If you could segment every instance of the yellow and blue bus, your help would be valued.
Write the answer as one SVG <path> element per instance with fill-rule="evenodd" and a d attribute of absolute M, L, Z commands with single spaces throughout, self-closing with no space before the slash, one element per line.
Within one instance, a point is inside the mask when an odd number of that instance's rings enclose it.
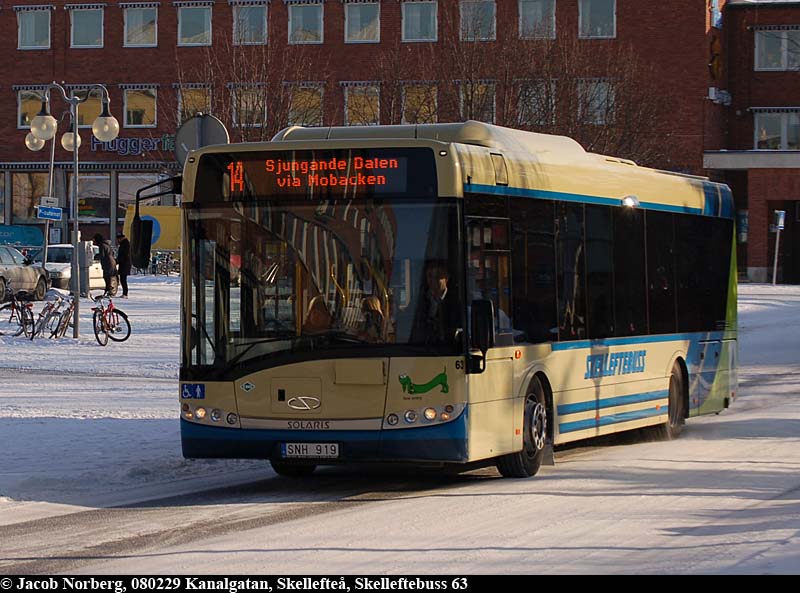
<path fill-rule="evenodd" d="M 737 381 L 736 272 L 732 195 L 727 187 L 704 178 L 642 168 L 631 161 L 589 153 L 570 138 L 530 133 L 470 121 L 456 124 L 283 129 L 271 142 L 207 147 L 191 153 L 184 168 L 182 293 L 181 434 L 185 458 L 267 458 L 280 475 L 306 474 L 323 464 L 396 461 L 469 467 L 494 463 L 505 477 L 534 475 L 555 445 L 647 426 L 665 437 L 678 436 L 687 417 L 722 411 L 734 399 Z"/>

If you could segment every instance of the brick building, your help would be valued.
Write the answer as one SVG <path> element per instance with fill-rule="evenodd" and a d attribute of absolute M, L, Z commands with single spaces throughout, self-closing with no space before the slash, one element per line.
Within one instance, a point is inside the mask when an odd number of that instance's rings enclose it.
<path fill-rule="evenodd" d="M 56 80 L 78 93 L 89 83 L 104 83 L 110 91 L 111 111 L 121 122 L 120 139 L 108 145 L 95 141 L 88 128 L 101 107 L 95 95 L 79 108 L 83 144 L 80 150 L 79 218 L 84 236 L 98 230 L 112 237 L 138 187 L 177 169 L 171 150 L 179 122 L 196 111 L 211 112 L 227 123 L 233 140 L 266 138 L 289 123 L 324 125 L 450 121 L 472 118 L 547 132 L 603 130 L 621 122 L 625 90 L 609 81 L 633 68 L 617 63 L 617 74 L 609 74 L 609 63 L 631 53 L 641 71 L 655 74 L 637 86 L 645 101 L 658 100 L 668 108 L 641 114 L 635 127 L 658 139 L 660 151 L 644 161 L 663 168 L 702 173 L 704 157 L 727 146 L 725 93 L 709 94 L 709 88 L 726 88 L 721 21 L 724 0 L 675 0 L 659 3 L 624 0 L 192 0 L 87 2 L 56 0 L 49 2 L 0 1 L 0 54 L 7 58 L 0 74 L 0 132 L 6 140 L 0 150 L 0 241 L 14 242 L 40 228 L 33 208 L 47 191 L 49 148 L 32 153 L 23 146 L 26 128 L 39 109 L 43 84 Z M 55 194 L 66 209 L 70 205 L 71 155 L 56 142 Z M 642 161 L 638 148 L 579 138 L 591 148 Z M 561 42 L 570 49 L 561 72 L 541 73 L 551 61 L 543 51 Z M 66 106 L 56 93 L 51 98 L 53 116 L 59 117 Z M 576 64 L 574 85 L 566 84 L 566 66 Z M 69 128 L 68 117 L 62 120 L 57 139 Z M 561 121 L 571 116 L 577 124 L 571 127 Z"/>
<path fill-rule="evenodd" d="M 800 75 L 800 2 L 783 0 L 728 0 L 724 27 L 727 56 L 730 105 L 727 109 L 725 150 L 706 152 L 703 165 L 714 175 L 719 176 L 731 186 L 739 216 L 739 267 L 751 280 L 764 282 L 772 279 L 775 245 L 774 210 L 786 211 L 786 228 L 781 233 L 777 281 L 800 284 Z"/>

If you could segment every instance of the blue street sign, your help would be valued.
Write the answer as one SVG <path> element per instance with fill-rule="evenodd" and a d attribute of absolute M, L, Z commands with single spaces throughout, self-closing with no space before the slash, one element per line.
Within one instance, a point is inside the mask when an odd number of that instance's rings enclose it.
<path fill-rule="evenodd" d="M 775 210 L 775 225 L 778 230 L 784 230 L 785 226 L 785 210 Z"/>
<path fill-rule="evenodd" d="M 62 218 L 62 209 L 55 207 L 47 207 L 39 206 L 38 211 L 37 218 L 40 219 L 55 221 L 60 221 Z"/>

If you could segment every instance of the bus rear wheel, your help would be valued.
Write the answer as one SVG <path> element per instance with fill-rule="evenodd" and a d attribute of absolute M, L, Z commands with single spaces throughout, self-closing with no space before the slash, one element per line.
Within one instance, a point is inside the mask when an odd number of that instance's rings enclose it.
<path fill-rule="evenodd" d="M 298 477 L 307 476 L 313 473 L 316 469 L 316 465 L 310 464 L 302 464 L 290 462 L 270 460 L 271 465 L 274 471 L 279 475 L 287 477 Z"/>
<path fill-rule="evenodd" d="M 534 476 L 538 471 L 542 463 L 546 444 L 547 428 L 547 414 L 544 388 L 538 377 L 534 377 L 530 384 L 525 403 L 523 426 L 523 447 L 521 451 L 498 458 L 496 464 L 499 471 L 504 477 L 523 478 Z"/>
<path fill-rule="evenodd" d="M 665 440 L 670 440 L 678 438 L 682 431 L 685 423 L 684 377 L 680 365 L 677 361 L 673 367 L 670 377 L 669 383 L 668 410 L 668 421 L 658 427 L 658 436 Z"/>

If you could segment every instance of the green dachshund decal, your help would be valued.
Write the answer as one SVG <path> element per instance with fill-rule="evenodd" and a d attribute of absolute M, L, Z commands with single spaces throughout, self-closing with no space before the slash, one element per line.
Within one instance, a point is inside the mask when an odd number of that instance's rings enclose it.
<path fill-rule="evenodd" d="M 441 393 L 448 393 L 449 391 L 446 372 L 446 366 L 442 373 L 438 374 L 432 379 L 426 383 L 422 384 L 415 384 L 408 375 L 402 374 L 398 378 L 404 392 L 411 394 L 421 394 L 426 393 L 437 386 L 441 386 Z"/>

